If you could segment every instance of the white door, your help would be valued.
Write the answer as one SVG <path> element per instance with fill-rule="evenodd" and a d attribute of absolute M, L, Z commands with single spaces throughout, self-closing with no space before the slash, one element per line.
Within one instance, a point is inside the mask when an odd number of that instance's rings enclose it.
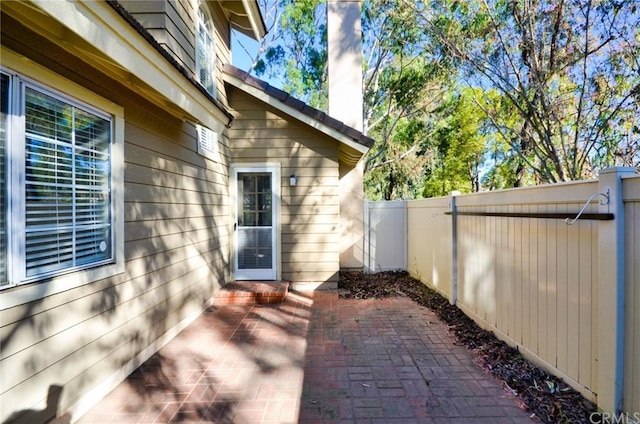
<path fill-rule="evenodd" d="M 236 192 L 235 261 L 235 280 L 276 280 L 276 206 L 277 186 L 276 172 L 269 168 L 240 168 L 235 170 Z"/>

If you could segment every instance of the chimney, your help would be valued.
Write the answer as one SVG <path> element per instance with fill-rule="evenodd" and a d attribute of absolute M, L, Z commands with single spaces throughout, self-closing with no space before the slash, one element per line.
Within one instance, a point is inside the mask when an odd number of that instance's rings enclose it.
<path fill-rule="evenodd" d="M 327 0 L 328 70 L 328 114 L 359 131 L 363 131 L 363 100 L 361 6 L 359 0 Z M 362 269 L 364 265 L 364 199 L 363 178 L 364 162 L 362 158 L 356 165 L 339 162 L 340 240 L 340 269 Z"/>
<path fill-rule="evenodd" d="M 328 61 L 328 114 L 359 131 L 363 131 L 363 93 L 362 70 L 362 45 L 361 12 L 360 0 L 328 0 L 327 5 Z"/>

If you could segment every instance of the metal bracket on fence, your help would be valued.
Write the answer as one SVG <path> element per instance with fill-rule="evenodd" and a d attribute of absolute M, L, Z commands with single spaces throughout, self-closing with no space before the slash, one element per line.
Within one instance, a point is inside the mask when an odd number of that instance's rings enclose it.
<path fill-rule="evenodd" d="M 602 196 L 602 199 L 600 201 L 600 205 L 605 205 L 609 204 L 609 196 L 610 192 L 608 188 L 606 193 L 597 193 L 593 195 L 586 201 L 584 205 L 578 213 L 574 219 L 566 218 L 564 220 L 567 225 L 574 225 L 576 221 L 577 221 L 594 198 L 598 196 Z"/>

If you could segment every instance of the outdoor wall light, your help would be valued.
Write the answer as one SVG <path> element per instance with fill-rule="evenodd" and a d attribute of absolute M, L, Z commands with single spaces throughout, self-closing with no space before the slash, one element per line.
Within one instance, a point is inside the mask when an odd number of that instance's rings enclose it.
<path fill-rule="evenodd" d="M 297 176 L 295 174 L 291 174 L 293 175 L 290 175 L 290 186 L 296 186 L 297 184 Z"/>

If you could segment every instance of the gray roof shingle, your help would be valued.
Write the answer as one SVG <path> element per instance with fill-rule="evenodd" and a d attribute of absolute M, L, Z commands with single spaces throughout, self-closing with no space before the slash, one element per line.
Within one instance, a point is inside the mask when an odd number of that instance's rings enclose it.
<path fill-rule="evenodd" d="M 324 112 L 320 111 L 293 97 L 284 91 L 274 87 L 265 81 L 257 78 L 244 71 L 230 64 L 225 64 L 222 69 L 225 73 L 242 81 L 246 84 L 257 89 L 287 105 L 299 111 L 306 116 L 315 120 L 337 131 L 358 143 L 369 148 L 373 146 L 374 140 L 361 132 L 328 115 Z"/>

